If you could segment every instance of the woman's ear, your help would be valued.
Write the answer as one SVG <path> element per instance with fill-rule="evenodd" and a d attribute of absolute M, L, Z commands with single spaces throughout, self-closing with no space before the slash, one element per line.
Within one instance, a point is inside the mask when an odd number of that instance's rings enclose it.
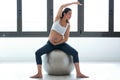
<path fill-rule="evenodd" d="M 65 16 L 65 13 L 62 15 Z"/>

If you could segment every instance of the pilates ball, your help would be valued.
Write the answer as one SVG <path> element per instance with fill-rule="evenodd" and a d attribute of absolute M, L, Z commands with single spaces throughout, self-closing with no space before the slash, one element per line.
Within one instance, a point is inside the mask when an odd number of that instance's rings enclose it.
<path fill-rule="evenodd" d="M 45 71 L 49 74 L 54 75 L 65 75 L 70 74 L 70 73 L 74 68 L 73 59 L 71 55 L 69 55 L 66 53 L 60 50 L 54 50 L 49 53 L 42 56 L 43 63 L 42 61 L 43 65 L 43 67 Z"/>

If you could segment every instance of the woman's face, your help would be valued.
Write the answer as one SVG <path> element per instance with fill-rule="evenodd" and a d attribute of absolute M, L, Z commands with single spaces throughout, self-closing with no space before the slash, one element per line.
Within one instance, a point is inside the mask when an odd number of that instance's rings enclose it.
<path fill-rule="evenodd" d="M 72 12 L 73 11 L 69 11 L 64 15 L 67 20 L 69 20 L 71 18 Z"/>

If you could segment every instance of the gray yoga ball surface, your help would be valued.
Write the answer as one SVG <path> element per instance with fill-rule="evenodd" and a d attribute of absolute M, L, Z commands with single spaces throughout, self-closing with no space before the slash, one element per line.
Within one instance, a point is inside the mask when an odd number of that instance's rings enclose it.
<path fill-rule="evenodd" d="M 49 74 L 52 75 L 67 75 L 71 73 L 71 72 L 74 68 L 73 60 L 72 56 L 67 54 L 64 52 L 60 50 L 54 50 L 49 53 L 42 56 L 42 58 L 43 62 L 42 62 L 44 70 Z"/>

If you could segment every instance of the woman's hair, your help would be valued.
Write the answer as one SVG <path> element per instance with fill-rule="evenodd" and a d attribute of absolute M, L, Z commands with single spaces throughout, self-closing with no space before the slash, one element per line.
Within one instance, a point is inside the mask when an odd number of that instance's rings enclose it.
<path fill-rule="evenodd" d="M 62 13 L 62 16 L 60 18 L 62 19 L 64 16 L 64 12 L 66 15 L 69 11 L 73 11 L 69 8 L 65 8 Z M 65 21 L 68 23 L 68 20 Z"/>

